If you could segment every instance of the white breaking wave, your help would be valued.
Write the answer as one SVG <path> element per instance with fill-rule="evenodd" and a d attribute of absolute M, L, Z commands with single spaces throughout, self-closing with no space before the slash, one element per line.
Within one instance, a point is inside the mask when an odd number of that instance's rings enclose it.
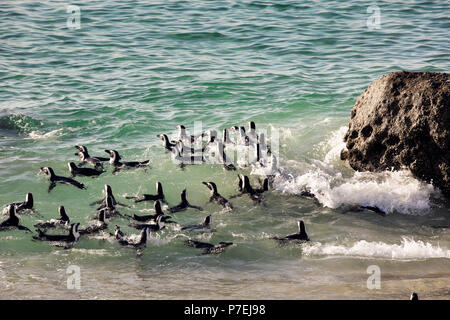
<path fill-rule="evenodd" d="M 61 128 L 62 129 L 57 129 L 46 133 L 42 133 L 38 131 L 33 131 L 29 133 L 29 137 L 32 139 L 46 139 L 58 136 L 60 136 L 63 129 Z"/>
<path fill-rule="evenodd" d="M 344 164 L 339 159 L 340 151 L 344 146 L 342 139 L 346 131 L 344 126 L 333 133 L 327 141 L 320 144 L 319 149 L 324 148 L 326 153 L 323 161 L 313 160 L 309 163 L 302 163 L 294 160 L 284 161 L 287 165 L 281 168 L 283 172 L 300 171 L 296 176 L 292 174 L 280 174 L 275 177 L 274 188 L 289 194 L 299 194 L 303 191 L 308 191 L 314 194 L 319 202 L 324 206 L 334 209 L 343 206 L 370 206 L 377 207 L 387 213 L 397 212 L 407 214 L 414 214 L 418 215 L 427 213 L 430 209 L 430 197 L 439 192 L 432 185 L 417 180 L 409 170 L 393 171 L 387 171 L 379 173 L 365 172 L 349 172 L 345 175 L 332 164 Z"/>
<path fill-rule="evenodd" d="M 350 246 L 334 244 L 308 243 L 302 249 L 303 254 L 310 256 L 313 255 L 325 255 L 348 256 L 363 257 L 378 258 L 382 258 L 398 260 L 424 259 L 429 258 L 445 258 L 450 259 L 450 250 L 442 248 L 438 245 L 434 246 L 429 242 L 417 241 L 411 238 L 403 237 L 400 244 L 389 244 L 382 242 L 370 242 L 363 240 L 357 242 Z"/>

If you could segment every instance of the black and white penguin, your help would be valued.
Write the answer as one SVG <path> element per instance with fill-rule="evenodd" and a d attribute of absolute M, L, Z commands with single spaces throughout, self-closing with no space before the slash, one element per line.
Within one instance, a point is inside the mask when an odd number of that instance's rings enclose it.
<path fill-rule="evenodd" d="M 55 228 L 60 227 L 65 228 L 69 227 L 70 223 L 70 219 L 66 212 L 65 207 L 63 206 L 59 206 L 58 208 L 59 218 L 57 219 L 51 219 L 48 221 L 39 223 L 34 225 L 35 227 L 44 229 L 51 228 Z"/>
<path fill-rule="evenodd" d="M 72 243 L 76 242 L 79 238 L 80 237 L 80 233 L 78 231 L 79 223 L 75 223 L 71 225 L 69 230 L 69 234 L 65 235 L 51 235 L 47 234 L 39 229 L 36 230 L 37 234 L 37 236 L 33 236 L 33 239 L 37 240 L 46 241 L 59 242 Z"/>
<path fill-rule="evenodd" d="M 150 160 L 142 161 L 141 162 L 137 161 L 133 161 L 123 162 L 125 161 L 120 162 L 121 158 L 119 154 L 116 150 L 103 150 L 110 155 L 110 164 L 115 167 L 114 171 L 127 168 L 137 168 L 144 167 L 148 166 Z"/>
<path fill-rule="evenodd" d="M 79 166 L 83 166 L 87 164 L 89 164 L 93 166 L 95 168 L 103 168 L 103 165 L 102 160 L 101 160 L 97 157 L 91 157 L 86 150 L 88 150 L 86 148 L 82 146 L 76 146 L 77 149 L 79 150 L 80 150 L 78 154 L 80 158 L 80 161 Z M 100 158 L 102 159 L 106 159 L 105 161 L 110 160 L 106 158 Z M 81 151 L 81 150 L 85 150 L 86 151 Z"/>
<path fill-rule="evenodd" d="M 255 201 L 260 201 L 261 199 L 260 193 L 253 189 L 250 183 L 249 177 L 245 175 L 241 174 L 238 176 L 240 177 L 239 179 L 241 183 L 241 189 L 240 191 L 244 194 L 248 194 L 251 199 Z"/>
<path fill-rule="evenodd" d="M 77 167 L 75 163 L 73 162 L 69 162 L 68 165 L 70 171 L 73 177 L 78 176 L 76 175 L 83 176 L 98 176 L 105 172 L 107 171 L 103 170 L 100 171 L 96 169 L 90 168 L 83 168 Z"/>
<path fill-rule="evenodd" d="M 16 215 L 16 210 L 14 205 L 10 205 L 6 208 L 8 208 L 8 218 L 0 223 L 0 231 L 6 230 L 12 228 L 17 228 L 20 230 L 28 231 L 32 232 L 28 228 L 23 226 L 19 224 L 19 219 Z"/>
<path fill-rule="evenodd" d="M 116 233 L 115 231 L 117 241 L 120 245 L 125 246 L 137 248 L 141 248 L 146 247 L 146 244 L 150 234 L 150 227 L 146 227 L 141 230 L 140 236 L 137 240 L 133 240 L 129 237 L 125 236 L 120 230 L 118 226 L 116 226 Z M 118 235 L 120 231 L 121 235 Z"/>
<path fill-rule="evenodd" d="M 169 208 L 169 211 L 172 213 L 183 211 L 189 208 L 192 208 L 200 211 L 204 210 L 201 207 L 192 205 L 188 202 L 187 197 L 187 192 L 185 188 L 181 193 L 181 202 L 177 205 L 171 208 Z"/>
<path fill-rule="evenodd" d="M 197 225 L 189 225 L 181 228 L 181 231 L 191 231 L 196 230 L 211 229 L 211 222 L 212 220 L 211 215 L 208 215 L 201 224 Z"/>
<path fill-rule="evenodd" d="M 80 189 L 86 189 L 84 185 L 84 184 L 81 183 L 73 179 L 56 175 L 51 167 L 41 167 L 40 170 L 41 171 L 45 174 L 50 181 L 50 185 L 48 191 L 49 192 L 55 187 L 57 183 L 68 184 L 72 185 Z"/>
<path fill-rule="evenodd" d="M 154 224 L 142 224 L 130 223 L 130 226 L 137 229 L 140 229 L 149 228 L 151 232 L 152 231 L 154 232 L 159 231 L 165 228 L 165 223 L 162 221 L 163 215 L 159 215 L 156 219 L 156 223 Z"/>
<path fill-rule="evenodd" d="M 233 243 L 231 242 L 220 242 L 216 245 L 208 243 L 192 240 L 188 239 L 190 240 L 186 240 L 186 245 L 196 248 L 201 249 L 203 249 L 203 255 L 210 254 L 218 254 L 222 253 L 225 249 L 227 247 L 233 245 Z"/>
<path fill-rule="evenodd" d="M 413 301 L 418 301 L 419 299 L 418 294 L 415 292 L 413 292 L 410 297 L 410 300 Z"/>
<path fill-rule="evenodd" d="M 8 207 L 9 205 L 13 205 L 15 207 L 16 213 L 16 214 L 24 210 L 32 210 L 33 208 L 34 202 L 32 193 L 28 193 L 27 192 L 25 201 L 21 202 L 15 202 L 10 204 L 4 207 L 3 214 L 8 215 L 9 213 Z"/>
<path fill-rule="evenodd" d="M 234 208 L 233 207 L 231 203 L 228 200 L 218 193 L 216 184 L 213 182 L 201 182 L 209 188 L 211 192 L 210 197 L 210 202 L 214 201 L 221 205 L 222 207 L 230 210 Z"/>
<path fill-rule="evenodd" d="M 88 158 L 94 158 L 101 161 L 102 162 L 109 161 L 109 158 L 96 156 L 92 157 L 89 154 L 86 146 L 80 145 L 75 146 L 75 148 L 79 151 L 78 156 L 79 154 L 81 160 L 82 155 L 79 153 L 84 153 L 84 155 Z"/>
<path fill-rule="evenodd" d="M 162 216 L 161 221 L 164 222 L 169 222 L 168 220 L 172 217 L 165 215 L 161 207 L 161 204 L 159 200 L 156 200 L 154 204 L 155 214 L 151 215 L 146 215 L 140 216 L 133 213 L 131 216 L 132 219 L 137 221 L 144 222 L 152 221 L 156 221 L 158 216 Z"/>
<path fill-rule="evenodd" d="M 295 240 L 306 241 L 310 241 L 306 232 L 305 226 L 303 221 L 298 221 L 298 232 L 284 237 L 278 238 L 280 237 L 275 237 L 272 239 L 283 241 Z"/>
<path fill-rule="evenodd" d="M 165 134 L 160 134 L 156 136 L 161 140 L 162 140 L 164 148 L 169 151 L 173 151 L 171 150 L 177 145 L 174 142 L 170 141 L 167 135 Z"/>
<path fill-rule="evenodd" d="M 156 183 L 156 187 L 157 193 L 155 194 L 144 194 L 140 196 L 136 197 L 132 196 L 127 196 L 126 199 L 135 199 L 135 202 L 149 201 L 153 201 L 160 200 L 163 202 L 166 202 L 163 190 L 162 185 L 158 180 Z"/>
<path fill-rule="evenodd" d="M 102 230 L 105 230 L 108 226 L 106 222 L 105 221 L 105 209 L 103 209 L 99 211 L 98 215 L 98 219 L 97 223 L 91 225 L 83 229 L 80 229 L 79 231 L 80 235 L 87 234 L 91 234 L 96 233 Z"/>

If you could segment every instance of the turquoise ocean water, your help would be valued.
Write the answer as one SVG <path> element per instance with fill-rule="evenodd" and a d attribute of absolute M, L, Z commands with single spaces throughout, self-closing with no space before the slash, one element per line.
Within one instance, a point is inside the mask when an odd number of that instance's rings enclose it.
<path fill-rule="evenodd" d="M 72 220 L 87 226 L 96 214 L 89 203 L 102 197 L 103 186 L 110 183 L 118 201 L 133 205 L 124 196 L 155 192 L 155 181 L 162 181 L 169 204 L 178 204 L 180 191 L 186 187 L 191 203 L 205 207 L 203 212 L 188 210 L 174 216 L 181 225 L 199 223 L 210 213 L 216 233 L 182 234 L 172 225 L 153 237 L 140 257 L 133 249 L 124 248 L 100 235 L 81 238 L 73 249 L 66 250 L 31 240 L 31 234 L 15 230 L 0 233 L 0 298 L 92 298 L 181 299 L 189 298 L 314 299 L 324 298 L 407 299 L 413 290 L 422 298 L 448 299 L 450 295 L 450 206 L 433 187 L 415 180 L 408 172 L 356 173 L 338 158 L 351 109 L 360 93 L 380 75 L 396 70 L 449 72 L 450 62 L 450 7 L 445 1 L 200 1 L 79 1 L 72 3 L 57 1 L 2 1 L 0 11 L 0 205 L 23 200 L 26 192 L 33 192 L 37 213 L 20 215 L 23 224 L 31 229 L 38 220 L 56 217 L 58 205 L 64 205 Z M 177 124 L 184 124 L 189 131 L 201 121 L 202 127 L 220 129 L 246 124 L 250 119 L 256 122 L 257 128 L 280 134 L 279 163 L 286 175 L 276 178 L 262 205 L 255 205 L 246 197 L 232 199 L 235 210 L 227 213 L 208 201 L 209 192 L 201 181 L 215 181 L 225 198 L 237 193 L 236 173 L 224 171 L 221 166 L 207 164 L 178 169 L 155 136 L 163 132 L 175 137 Z M 52 166 L 57 174 L 68 176 L 67 161 L 76 161 L 74 145 L 85 144 L 92 155 L 105 156 L 104 149 L 117 149 L 125 160 L 151 160 L 151 168 L 112 174 L 108 164 L 101 178 L 76 178 L 87 186 L 87 191 L 59 185 L 49 194 L 47 180 L 37 173 L 42 166 Z M 198 251 L 183 244 L 187 236 L 209 242 L 231 241 L 235 244 L 222 254 L 199 256 Z M 294 232 L 297 220 L 304 219 L 311 243 L 281 246 L 269 238 Z M 81 290 L 66 289 L 67 266 L 78 265 L 81 271 Z M 368 266 L 377 265 L 381 272 L 381 289 L 367 289 Z M 80 7 L 80 29 L 67 28 L 68 4 Z M 154 206 L 151 202 L 120 209 L 121 213 L 143 214 Z M 377 6 L 380 14 L 379 28 L 369 29 L 370 6 Z M 352 208 L 362 205 L 377 206 L 389 213 L 384 217 Z M 118 223 L 126 233 L 136 233 L 124 218 L 110 221 L 109 232 Z M 317 203 L 298 194 L 306 187 L 318 195 Z M 251 175 L 254 185 L 259 176 Z"/>

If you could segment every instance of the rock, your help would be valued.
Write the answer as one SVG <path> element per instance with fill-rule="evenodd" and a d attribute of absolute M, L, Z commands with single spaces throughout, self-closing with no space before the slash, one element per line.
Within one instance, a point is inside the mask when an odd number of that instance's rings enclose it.
<path fill-rule="evenodd" d="M 351 167 L 359 171 L 382 171 L 388 169 L 400 170 L 403 166 L 409 168 L 416 177 L 427 182 L 431 182 L 443 191 L 444 195 L 450 198 L 450 74 L 445 73 L 413 72 L 400 71 L 384 75 L 372 83 L 359 97 L 351 112 L 351 118 L 349 124 L 349 129 L 345 136 L 346 148 L 341 153 L 341 160 L 347 160 Z"/>

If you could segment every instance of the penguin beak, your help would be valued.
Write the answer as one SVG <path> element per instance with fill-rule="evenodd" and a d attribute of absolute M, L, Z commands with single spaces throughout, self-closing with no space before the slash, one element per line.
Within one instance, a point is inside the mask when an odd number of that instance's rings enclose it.
<path fill-rule="evenodd" d="M 104 150 L 105 152 L 111 155 L 111 151 L 109 150 Z"/>
<path fill-rule="evenodd" d="M 208 186 L 208 183 L 206 182 L 202 182 L 203 185 L 204 183 L 204 185 Z"/>

